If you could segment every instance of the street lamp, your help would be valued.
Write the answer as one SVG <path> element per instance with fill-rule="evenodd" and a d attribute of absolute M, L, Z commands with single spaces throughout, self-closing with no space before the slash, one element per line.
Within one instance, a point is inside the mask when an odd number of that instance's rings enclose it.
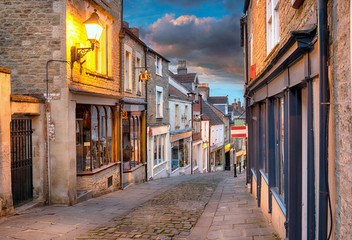
<path fill-rule="evenodd" d="M 71 68 L 73 68 L 73 65 L 75 61 L 80 62 L 80 59 L 86 55 L 89 51 L 93 51 L 95 47 L 95 43 L 98 42 L 103 31 L 104 27 L 100 20 L 95 8 L 95 10 L 91 15 L 84 23 L 86 31 L 87 38 L 90 42 L 92 47 L 88 48 L 77 48 L 74 46 L 71 47 Z"/>

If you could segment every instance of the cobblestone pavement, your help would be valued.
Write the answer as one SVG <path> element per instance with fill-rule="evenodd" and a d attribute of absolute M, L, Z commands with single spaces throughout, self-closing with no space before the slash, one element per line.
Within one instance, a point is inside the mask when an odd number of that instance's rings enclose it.
<path fill-rule="evenodd" d="M 189 235 L 191 230 L 195 225 L 197 221 L 203 212 L 206 205 L 210 199 L 219 182 L 224 179 L 219 175 L 198 176 L 199 177 L 190 181 L 184 182 L 169 190 L 157 196 L 134 209 L 126 216 L 122 218 L 115 218 L 109 226 L 96 229 L 87 236 L 81 239 L 93 239 L 102 237 L 108 239 L 179 239 Z"/>
<path fill-rule="evenodd" d="M 245 184 L 245 173 L 240 174 L 238 178 L 234 178 L 231 172 L 219 172 L 206 174 L 184 176 L 155 180 L 141 184 L 132 186 L 124 190 L 108 194 L 70 207 L 56 206 L 48 206 L 29 210 L 19 215 L 0 220 L 0 239 L 27 239 L 31 240 L 52 239 L 198 239 L 273 239 L 273 229 L 268 225 L 261 212 L 256 206 L 254 197 L 248 193 Z"/>

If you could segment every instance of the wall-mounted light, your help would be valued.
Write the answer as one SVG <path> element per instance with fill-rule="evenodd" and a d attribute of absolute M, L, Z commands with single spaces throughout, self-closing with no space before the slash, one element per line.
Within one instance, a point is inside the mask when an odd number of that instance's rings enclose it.
<path fill-rule="evenodd" d="M 89 48 L 77 48 L 74 46 L 71 47 L 71 68 L 73 68 L 73 65 L 75 61 L 80 62 L 80 59 L 86 55 L 89 51 L 93 51 L 95 46 L 95 43 L 98 42 L 103 31 L 104 27 L 100 20 L 95 8 L 95 10 L 91 15 L 84 23 L 86 31 L 87 38 L 91 43 L 91 47 Z"/>

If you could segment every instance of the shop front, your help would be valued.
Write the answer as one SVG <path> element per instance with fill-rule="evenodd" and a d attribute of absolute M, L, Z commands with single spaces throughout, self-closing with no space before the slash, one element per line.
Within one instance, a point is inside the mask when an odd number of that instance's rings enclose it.
<path fill-rule="evenodd" d="M 131 183 L 135 183 L 142 182 L 146 180 L 146 170 L 145 151 L 142 150 L 145 149 L 145 134 L 146 130 L 145 125 L 146 124 L 145 117 L 146 114 L 145 105 L 131 104 L 124 104 L 121 111 L 122 113 L 122 155 L 123 161 L 122 165 L 123 171 L 123 183 L 124 187 Z"/>
<path fill-rule="evenodd" d="M 97 196 L 112 191 L 116 190 L 120 187 L 120 183 L 118 159 L 118 143 L 119 143 L 117 131 L 118 127 L 118 105 L 113 105 L 76 104 L 75 132 L 76 140 L 76 161 L 77 183 L 77 192 L 83 192 L 92 191 L 92 195 Z"/>
<path fill-rule="evenodd" d="M 190 165 L 190 146 L 192 139 L 192 129 L 188 129 L 188 132 L 187 130 L 180 133 L 176 131 L 170 133 L 171 147 L 171 175 L 174 176 L 182 174 L 191 174 Z"/>

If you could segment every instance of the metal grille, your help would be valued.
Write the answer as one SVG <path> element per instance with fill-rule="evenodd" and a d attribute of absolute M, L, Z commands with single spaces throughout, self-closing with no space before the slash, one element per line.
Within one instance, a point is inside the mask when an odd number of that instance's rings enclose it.
<path fill-rule="evenodd" d="M 33 198 L 32 170 L 32 123 L 31 119 L 12 119 L 11 124 L 11 170 L 12 190 L 14 206 L 18 206 L 20 204 L 30 200 Z"/>

